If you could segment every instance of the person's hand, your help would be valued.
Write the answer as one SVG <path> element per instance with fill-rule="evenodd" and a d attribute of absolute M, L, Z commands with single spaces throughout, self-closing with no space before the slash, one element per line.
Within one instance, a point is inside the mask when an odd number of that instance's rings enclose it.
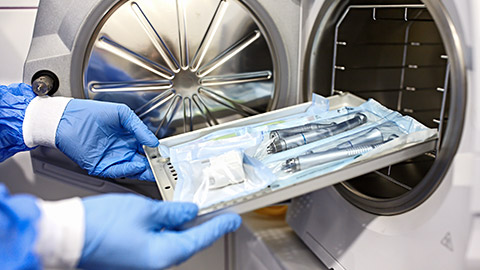
<path fill-rule="evenodd" d="M 235 231 L 241 225 L 241 217 L 235 214 L 226 214 L 218 216 L 200 225 L 184 230 L 178 228 L 182 225 L 196 217 L 198 210 L 197 206 L 191 203 L 169 202 L 162 202 L 130 194 L 126 195 L 112 194 L 91 197 L 83 199 L 86 223 L 85 241 L 79 267 L 83 269 L 160 269 L 179 264 L 201 250 L 209 246 L 224 234 Z"/>
<path fill-rule="evenodd" d="M 75 99 L 70 101 L 66 107 L 57 129 L 55 141 L 56 147 L 78 164 L 90 174 L 110 178 L 126 177 L 153 181 L 154 178 L 146 158 L 143 154 L 142 144 L 151 147 L 158 147 L 158 140 L 153 134 L 134 113 L 130 108 L 122 104 Z"/>
<path fill-rule="evenodd" d="M 36 96 L 32 90 L 31 86 L 24 84 L 12 84 L 8 86 L 0 85 L 0 132 L 1 130 L 0 139 L 0 162 L 2 162 L 6 159 L 21 151 L 31 150 L 24 142 L 22 126 L 25 116 L 25 111 L 29 104 Z"/>

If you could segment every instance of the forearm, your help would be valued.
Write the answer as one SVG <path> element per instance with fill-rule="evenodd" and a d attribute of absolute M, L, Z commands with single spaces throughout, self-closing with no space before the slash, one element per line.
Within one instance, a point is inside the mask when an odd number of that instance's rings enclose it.
<path fill-rule="evenodd" d="M 40 210 L 36 203 L 36 198 L 28 195 L 20 195 L 10 196 L 5 186 L 0 182 L 0 269 L 35 269 L 39 268 L 39 261 L 34 252 L 34 244 L 38 234 L 36 226 L 40 216 Z"/>
<path fill-rule="evenodd" d="M 154 178 L 140 145 L 142 144 L 152 147 L 158 146 L 159 141 L 127 105 L 114 103 L 59 97 L 36 97 L 30 86 L 23 84 L 7 86 L 0 86 L 0 163 L 17 152 L 29 150 L 38 145 L 58 148 L 62 152 L 90 174 L 107 178 L 130 177 L 137 179 L 153 181 Z"/>
<path fill-rule="evenodd" d="M 22 84 L 15 84 L 7 86 L 0 85 L 0 158 L 0 162 L 20 151 L 25 151 L 30 149 L 23 141 L 22 128 L 23 120 L 25 116 L 26 109 L 35 95 L 29 86 Z"/>
<path fill-rule="evenodd" d="M 59 97 L 36 97 L 29 85 L 23 84 L 13 84 L 8 86 L 0 85 L 0 162 L 17 153 L 17 152 L 30 150 L 38 145 L 55 146 L 55 133 L 66 106 L 71 99 Z"/>
<path fill-rule="evenodd" d="M 44 201 L 29 195 L 9 195 L 8 191 L 4 185 L 0 183 L 0 269 L 36 269 L 42 266 L 49 268 L 62 269 L 70 269 L 77 266 L 83 248 L 85 227 L 84 208 L 80 198 L 76 198 L 52 202 Z"/>

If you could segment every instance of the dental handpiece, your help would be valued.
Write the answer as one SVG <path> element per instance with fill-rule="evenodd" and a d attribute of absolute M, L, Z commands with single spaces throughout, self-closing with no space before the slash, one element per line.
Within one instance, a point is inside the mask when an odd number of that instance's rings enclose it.
<path fill-rule="evenodd" d="M 334 161 L 343 159 L 345 158 L 357 156 L 372 150 L 384 143 L 380 143 L 378 144 L 356 146 L 342 149 L 334 149 L 322 152 L 308 154 L 299 156 L 295 158 L 291 158 L 286 160 L 282 166 L 282 170 L 288 173 L 291 173 L 306 169 L 315 166 Z"/>
<path fill-rule="evenodd" d="M 282 129 L 274 130 L 270 132 L 270 138 L 276 140 L 286 137 L 294 135 L 300 133 L 317 130 L 324 128 L 330 127 L 336 125 L 336 124 L 337 123 L 333 122 L 328 124 L 324 124 L 312 123 L 294 127 Z"/>
<path fill-rule="evenodd" d="M 377 128 L 373 128 L 349 140 L 338 145 L 335 149 L 319 152 L 312 152 L 293 158 L 287 160 L 282 167 L 283 170 L 287 172 L 294 172 L 314 166 L 333 161 L 365 153 L 377 147 L 398 137 L 396 134 L 391 134 L 386 139 L 382 132 Z"/>
<path fill-rule="evenodd" d="M 354 135 L 355 137 L 348 140 L 338 145 L 337 144 L 337 149 L 342 149 L 363 145 L 368 145 L 382 143 L 385 141 L 383 133 L 376 127 L 375 127 L 365 132 L 361 132 L 359 135 L 358 133 Z"/>
<path fill-rule="evenodd" d="M 294 148 L 303 145 L 322 139 L 332 136 L 337 134 L 354 128 L 359 126 L 363 124 L 367 121 L 367 116 L 361 113 L 356 113 L 353 118 L 347 120 L 334 125 L 331 125 L 320 129 L 297 133 L 290 136 L 282 137 L 275 140 L 267 147 L 267 153 L 271 154 Z"/>

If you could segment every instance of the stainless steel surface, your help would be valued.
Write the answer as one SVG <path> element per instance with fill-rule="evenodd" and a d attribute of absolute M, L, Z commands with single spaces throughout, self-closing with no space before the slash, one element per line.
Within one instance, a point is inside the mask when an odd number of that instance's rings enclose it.
<path fill-rule="evenodd" d="M 271 154 L 276 153 L 297 147 L 303 145 L 329 137 L 354 128 L 359 126 L 367 122 L 367 116 L 361 113 L 356 113 L 352 118 L 339 123 L 326 126 L 322 126 L 318 129 L 310 130 L 303 132 L 298 132 L 279 137 L 275 137 L 275 133 L 269 135 L 273 138 L 277 138 L 267 147 L 267 153 Z M 289 130 L 296 130 L 301 127 L 294 127 Z M 288 131 L 288 129 L 282 131 Z"/>
<path fill-rule="evenodd" d="M 444 87 L 449 71 L 448 64 L 444 59 L 444 49 L 432 19 L 424 5 L 417 5 L 408 4 L 404 5 L 349 5 L 336 24 L 333 51 L 333 59 L 331 89 L 331 95 L 338 91 L 359 92 L 363 97 L 367 94 L 376 97 L 375 93 L 388 92 L 396 92 L 396 102 L 388 101 L 392 108 L 404 113 L 410 114 L 432 127 L 434 118 L 418 117 L 425 113 L 437 115 L 437 119 L 445 109 L 439 103 L 438 108 L 427 108 L 412 104 L 412 100 L 420 96 L 419 91 L 427 92 L 436 103 L 438 99 L 437 96 L 446 96 L 446 91 L 439 95 L 436 89 Z M 362 74 L 368 78 L 380 73 L 395 79 L 394 83 L 399 82 L 398 89 L 380 86 L 389 84 L 386 82 L 374 82 L 377 86 L 372 85 L 357 77 Z M 396 31 L 388 36 L 382 36 L 381 22 L 386 26 L 396 27 Z M 351 52 L 362 51 L 367 54 L 369 59 L 362 59 Z M 385 59 L 374 55 L 379 51 L 385 53 Z M 429 36 L 421 36 L 420 31 L 430 31 Z M 421 47 L 431 49 L 422 55 Z M 344 82 L 345 78 L 350 78 L 354 82 Z M 359 31 L 358 37 L 353 35 L 353 31 Z M 362 23 L 364 27 L 358 27 L 357 23 Z M 432 46 L 439 48 L 431 51 Z M 399 79 L 394 78 L 399 74 Z M 363 29 L 367 26 L 371 29 Z M 368 47 L 373 48 L 372 52 Z M 337 76 L 342 76 L 337 80 Z M 381 100 L 386 104 L 386 100 Z"/>
<path fill-rule="evenodd" d="M 41 76 L 33 81 L 32 84 L 32 88 L 35 93 L 39 96 L 43 96 L 47 95 L 50 91 L 52 91 L 54 86 L 54 82 L 52 78 L 49 76 L 43 75 L 45 76 Z"/>
<path fill-rule="evenodd" d="M 437 142 L 436 153 L 438 153 L 439 152 L 442 141 L 442 134 L 443 134 L 446 117 L 446 111 L 448 92 L 449 83 L 450 71 L 450 63 L 447 62 L 444 84 L 443 88 L 438 86 L 437 91 L 442 92 L 443 92 L 443 96 L 441 106 L 440 116 L 439 119 L 435 119 L 433 120 L 437 125 L 438 123 L 439 137 Z M 443 59 L 448 59 L 448 57 L 446 56 L 444 56 L 447 57 Z"/>
<path fill-rule="evenodd" d="M 269 71 L 259 71 L 257 72 L 252 72 L 242 73 L 231 75 L 208 76 L 200 79 L 199 82 L 202 86 L 210 86 L 230 84 L 248 82 L 270 80 L 273 74 Z"/>
<path fill-rule="evenodd" d="M 94 93 L 105 92 L 118 92 L 141 91 L 150 91 L 167 90 L 173 88 L 173 82 L 166 80 L 153 80 L 151 81 L 139 81 L 109 82 L 103 83 L 95 82 L 91 83 L 88 87 L 90 91 Z"/>
<path fill-rule="evenodd" d="M 276 189 L 267 189 L 250 195 L 226 202 L 217 204 L 205 209 L 200 210 L 200 214 L 205 214 L 216 211 L 224 212 L 233 211 L 239 213 L 243 213 L 290 199 L 310 192 L 324 188 L 357 176 L 362 175 L 400 161 L 412 158 L 432 150 L 435 146 L 435 141 L 431 140 L 387 155 L 357 164 L 349 166 L 340 170 L 287 187 Z"/>
<path fill-rule="evenodd" d="M 222 202 L 200 210 L 200 214 L 204 215 L 213 212 L 233 211 L 239 213 L 243 213 L 276 203 L 322 188 L 327 187 L 340 182 L 378 169 L 422 154 L 433 150 L 435 146 L 435 140 L 432 139 L 422 143 L 408 147 L 392 153 L 386 153 L 379 157 L 353 164 L 342 169 L 289 186 L 283 187 L 272 186 L 255 193 L 242 197 L 228 201 Z M 163 139 L 160 142 L 164 145 L 169 147 L 187 142 L 201 137 L 217 130 L 241 126 L 268 121 L 273 121 L 279 118 L 296 113 L 305 111 L 311 103 L 304 103 L 299 105 L 274 111 L 251 117 L 234 121 L 217 126 L 208 128 Z M 157 149 L 146 148 L 146 154 L 159 187 L 165 189 L 162 193 L 172 192 L 171 186 L 165 184 L 164 179 L 164 174 L 169 174 L 169 170 L 162 164 L 163 157 L 161 157 Z M 329 98 L 331 108 L 335 109 L 343 105 L 357 106 L 362 103 L 362 100 L 350 94 L 340 96 L 333 96 Z"/>
<path fill-rule="evenodd" d="M 302 155 L 294 158 L 290 158 L 286 160 L 281 169 L 286 173 L 293 173 L 302 170 L 343 159 L 350 157 L 354 157 L 362 154 L 372 150 L 378 146 L 376 145 L 367 145 L 363 146 L 350 147 L 345 149 L 337 149 L 326 151 Z"/>
<path fill-rule="evenodd" d="M 92 98 L 125 103 L 134 109 L 141 116 L 154 133 L 162 125 L 158 133 L 167 135 L 185 132 L 269 110 L 293 105 L 300 102 L 298 87 L 298 32 L 300 28 L 300 5 L 298 1 L 284 0 L 258 0 L 227 1 L 227 7 L 202 61 L 201 67 L 249 34 L 260 31 L 261 36 L 252 43 L 207 75 L 199 83 L 197 75 L 189 69 L 194 56 L 209 27 L 220 1 L 210 0 L 206 1 L 144 0 L 136 2 L 138 6 L 124 0 L 42 0 L 39 5 L 31 44 L 24 67 L 23 79 L 24 83 L 31 83 L 38 72 L 49 71 L 58 78 L 58 91 L 53 95 L 80 98 Z M 71 178 L 90 184 L 90 177 L 68 161 L 68 157 L 47 155 L 41 147 L 33 151 L 32 158 L 36 172 L 51 175 L 46 169 L 50 164 L 59 163 L 72 174 Z M 131 180 L 127 188 L 158 199 L 159 195 L 153 182 L 149 190 L 143 187 L 143 182 Z M 98 39 L 102 27 L 107 25 L 112 33 L 100 43 Z M 98 52 L 108 55 L 107 60 L 92 57 L 91 53 L 97 49 L 91 46 L 98 41 Z M 95 80 L 88 81 L 85 72 L 96 65 Z M 182 69 L 175 73 L 177 69 L 174 58 Z M 165 90 L 171 83 L 175 87 Z M 56 177 L 60 181 L 67 181 L 62 177 Z M 113 181 L 124 183 L 122 178 Z M 98 189 L 104 193 L 108 189 Z"/>
<path fill-rule="evenodd" d="M 325 95 L 338 93 L 351 92 L 364 99 L 373 98 L 390 108 L 415 118 L 427 126 L 439 129 L 440 139 L 435 150 L 422 156 L 384 168 L 379 171 L 336 185 L 340 192 L 345 198 L 362 209 L 379 214 L 398 214 L 412 209 L 426 200 L 434 191 L 441 181 L 456 150 L 461 135 L 466 94 L 463 48 L 446 10 L 436 1 L 403 0 L 395 1 L 369 0 L 331 1 L 326 0 L 312 26 L 308 43 L 305 47 L 304 80 L 304 93 L 315 92 Z M 321 74 L 327 68 L 331 70 L 330 74 Z"/>
<path fill-rule="evenodd" d="M 170 162 L 169 158 L 162 158 L 158 152 L 158 149 L 144 148 L 148 156 L 153 157 L 149 161 L 150 166 L 160 167 L 161 169 L 157 171 L 156 179 L 159 179 L 156 182 L 161 195 L 162 199 L 170 202 L 173 198 L 176 182 L 178 178 L 177 173 L 173 166 Z"/>
<path fill-rule="evenodd" d="M 86 97 L 91 99 L 120 102 L 124 102 L 134 110 L 158 137 L 164 137 L 217 124 L 270 110 L 276 95 L 275 80 L 276 75 L 275 59 L 267 40 L 265 30 L 259 21 L 243 3 L 233 0 L 223 1 L 196 1 L 192 0 L 162 1 L 139 0 L 137 1 L 122 1 L 109 11 L 97 28 L 90 41 L 86 56 L 83 77 Z"/>
<path fill-rule="evenodd" d="M 386 142 L 381 132 L 378 128 L 373 128 L 372 130 L 365 132 L 349 141 L 348 141 L 328 150 L 320 151 L 313 149 L 309 152 L 296 157 L 287 159 L 281 169 L 288 173 L 291 173 L 312 167 L 346 158 L 358 156 L 376 148 L 377 147 Z"/>
<path fill-rule="evenodd" d="M 349 139 L 349 140 L 338 145 L 337 148 L 340 149 L 368 144 L 373 144 L 382 143 L 386 140 L 384 135 L 379 129 L 375 127 L 365 132 L 363 132 L 352 135 L 353 138 Z M 396 134 L 392 134 L 388 136 L 387 135 L 387 140 L 392 139 L 398 137 Z"/>
<path fill-rule="evenodd" d="M 286 223 L 283 215 L 272 216 L 259 214 L 253 212 L 242 215 L 243 224 L 233 235 L 233 246 L 231 259 L 233 267 L 224 269 L 247 270 L 310 270 L 314 269 L 319 270 L 329 270 L 301 240 Z"/>
<path fill-rule="evenodd" d="M 327 124 L 315 123 L 305 124 L 305 125 L 289 128 L 284 129 L 274 130 L 270 132 L 270 138 L 274 140 L 278 140 L 284 137 L 290 136 L 296 134 L 310 131 L 319 130 L 319 129 L 328 127 L 336 124 L 332 119 L 332 122 Z"/>

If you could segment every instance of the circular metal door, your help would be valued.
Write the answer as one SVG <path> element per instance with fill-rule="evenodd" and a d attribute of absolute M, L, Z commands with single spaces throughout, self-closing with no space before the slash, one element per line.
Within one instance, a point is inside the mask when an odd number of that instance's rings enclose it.
<path fill-rule="evenodd" d="M 126 103 L 140 117 L 159 138 L 185 132 L 268 111 L 273 107 L 281 88 L 277 80 L 279 69 L 277 65 L 279 57 L 272 48 L 269 32 L 251 9 L 239 1 L 148 0 L 120 1 L 106 14 L 89 41 L 83 71 L 83 80 L 85 97 L 91 99 Z"/>

